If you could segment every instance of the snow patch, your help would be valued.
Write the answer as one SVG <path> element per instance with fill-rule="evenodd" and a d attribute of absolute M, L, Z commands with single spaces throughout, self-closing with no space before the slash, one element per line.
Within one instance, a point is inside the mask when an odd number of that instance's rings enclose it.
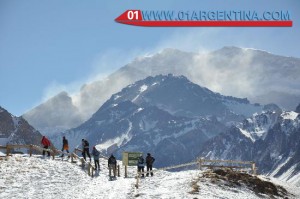
<path fill-rule="evenodd" d="M 144 85 L 141 86 L 139 91 L 142 92 L 146 91 L 148 87 L 148 86 L 144 84 Z"/>
<path fill-rule="evenodd" d="M 146 91 L 148 88 L 148 86 L 144 84 L 144 85 L 141 86 L 139 90 L 139 94 L 132 100 L 132 102 L 136 101 L 142 92 Z"/>
<path fill-rule="evenodd" d="M 143 110 L 145 108 L 138 108 L 137 112 L 139 112 Z"/>
<path fill-rule="evenodd" d="M 284 118 L 283 119 L 295 120 L 297 118 L 298 114 L 298 113 L 292 111 L 290 112 L 285 112 L 280 115 Z"/>
<path fill-rule="evenodd" d="M 130 133 L 130 132 L 132 128 L 132 122 L 128 121 L 129 122 L 129 126 L 126 132 L 124 133 L 120 136 L 108 140 L 103 143 L 97 145 L 97 149 L 105 151 L 107 151 L 107 149 L 115 145 L 118 147 L 119 147 L 125 144 L 131 140 L 132 136 Z"/>
<path fill-rule="evenodd" d="M 291 169 L 289 169 L 284 173 L 280 176 L 277 178 L 281 180 L 281 181 L 285 181 L 290 183 L 296 186 L 300 186 L 300 172 L 295 175 L 293 175 L 293 173 L 295 169 L 297 166 L 297 164 L 294 165 L 289 168 Z"/>
<path fill-rule="evenodd" d="M 288 157 L 285 161 L 278 165 L 276 169 L 269 174 L 270 176 L 274 177 L 279 171 L 291 158 L 292 157 Z"/>
<path fill-rule="evenodd" d="M 244 130 L 240 128 L 239 129 L 243 135 L 244 135 L 249 138 L 252 142 L 255 142 L 255 140 L 251 135 L 250 133 L 245 130 Z"/>
<path fill-rule="evenodd" d="M 114 100 L 116 100 L 122 96 L 118 95 L 115 95 L 114 98 Z"/>

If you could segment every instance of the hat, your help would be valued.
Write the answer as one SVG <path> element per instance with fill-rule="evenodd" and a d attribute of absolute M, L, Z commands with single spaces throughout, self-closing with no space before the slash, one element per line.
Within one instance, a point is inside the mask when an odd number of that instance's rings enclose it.
<path fill-rule="evenodd" d="M 146 154 L 149 156 L 152 154 L 148 153 Z"/>

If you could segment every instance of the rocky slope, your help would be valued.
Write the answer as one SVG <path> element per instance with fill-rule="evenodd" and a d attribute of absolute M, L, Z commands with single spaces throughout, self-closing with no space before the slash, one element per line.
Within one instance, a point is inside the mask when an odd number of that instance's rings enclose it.
<path fill-rule="evenodd" d="M 0 145 L 13 144 L 32 144 L 39 145 L 42 137 L 42 135 L 30 125 L 29 126 L 28 122 L 21 117 L 17 117 L 12 115 L 6 110 L 4 108 L 0 107 Z"/>
<path fill-rule="evenodd" d="M 252 117 L 245 120 L 239 125 L 233 126 L 225 132 L 218 135 L 204 144 L 200 156 L 213 159 L 225 159 L 242 160 L 255 161 L 258 167 L 260 173 L 268 174 L 272 176 L 278 177 L 285 175 L 285 180 L 291 179 L 300 174 L 300 158 L 299 154 L 300 144 L 300 116 L 297 112 L 275 111 L 270 111 L 270 110 L 261 114 L 257 114 Z M 294 183 L 300 183 L 299 180 Z"/>

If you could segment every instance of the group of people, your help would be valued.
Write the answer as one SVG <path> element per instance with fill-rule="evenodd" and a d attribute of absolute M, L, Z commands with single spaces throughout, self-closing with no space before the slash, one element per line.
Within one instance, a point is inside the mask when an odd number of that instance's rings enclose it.
<path fill-rule="evenodd" d="M 153 176 L 152 167 L 155 160 L 156 159 L 150 155 L 152 154 L 148 153 L 145 159 L 145 161 L 143 156 L 141 155 L 138 159 L 137 164 L 138 172 L 142 173 L 141 177 L 144 177 L 144 168 L 146 162 L 147 173 L 146 176 L 149 176 L 149 171 L 151 176 Z M 88 156 L 91 163 L 91 156 L 89 150 L 89 143 L 86 139 L 82 139 L 82 155 L 85 161 L 86 161 L 86 156 Z M 117 163 L 116 159 L 112 153 L 108 160 L 108 166 L 110 169 L 110 171 L 113 171 L 113 176 L 116 177 L 116 171 Z M 96 149 L 95 145 L 92 150 L 92 153 L 96 170 L 100 170 L 99 157 L 100 159 L 100 152 Z M 46 150 L 50 147 L 51 143 L 45 136 L 43 136 L 41 142 L 42 145 L 45 150 L 43 150 L 43 156 L 45 156 L 45 152 L 47 151 L 49 157 L 50 155 L 50 151 Z M 64 157 L 64 151 L 66 151 L 69 155 L 69 146 L 68 141 L 65 136 L 63 136 L 62 151 L 62 155 L 59 157 Z"/>
<path fill-rule="evenodd" d="M 152 154 L 148 153 L 147 154 L 147 155 L 145 159 L 146 159 L 146 165 L 147 171 L 146 176 L 149 176 L 149 171 L 151 175 L 152 177 L 153 175 L 152 169 L 153 165 L 153 164 L 155 160 L 155 158 L 150 155 Z M 145 162 L 143 156 L 141 155 L 138 159 L 137 165 L 138 169 L 138 172 L 142 172 L 141 177 L 144 177 L 144 168 Z"/>
<path fill-rule="evenodd" d="M 44 155 L 42 156 L 45 156 L 46 151 L 49 158 L 50 154 L 49 147 L 51 146 L 51 142 L 50 141 L 46 136 L 42 136 L 41 144 L 42 144 L 44 149 L 42 154 Z M 68 153 L 69 153 L 69 149 L 68 140 L 64 137 L 66 136 L 63 136 L 63 140 L 62 153 L 61 157 L 64 157 L 64 150 Z"/>
<path fill-rule="evenodd" d="M 137 166 L 138 170 L 138 172 L 142 172 L 142 175 L 140 176 L 144 177 L 144 171 L 145 161 L 146 163 L 147 172 L 146 176 L 149 176 L 149 171 L 150 173 L 150 175 L 153 176 L 152 168 L 155 160 L 154 156 L 153 158 L 150 153 L 147 153 L 147 155 L 144 162 L 144 159 L 142 155 L 138 158 Z M 86 161 L 86 154 L 89 158 L 91 163 L 91 156 L 89 152 L 89 143 L 87 140 L 83 139 L 82 140 L 82 155 L 85 161 Z M 113 176 L 116 177 L 116 172 L 117 162 L 115 157 L 112 153 L 108 160 L 108 166 L 111 172 L 112 170 L 113 172 Z M 100 152 L 96 149 L 95 145 L 92 150 L 92 154 L 94 159 L 95 168 L 96 170 L 100 170 L 99 157 L 100 159 Z"/>

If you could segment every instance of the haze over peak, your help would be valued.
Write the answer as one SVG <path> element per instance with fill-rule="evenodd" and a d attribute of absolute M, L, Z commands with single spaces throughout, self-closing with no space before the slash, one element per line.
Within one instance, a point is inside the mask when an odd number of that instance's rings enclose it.
<path fill-rule="evenodd" d="M 72 106 L 77 116 L 76 120 L 82 122 L 86 120 L 114 93 L 118 92 L 127 85 L 144 78 L 161 74 L 165 75 L 171 73 L 175 75 L 183 75 L 196 84 L 206 87 L 211 90 L 222 94 L 236 97 L 247 98 L 252 102 L 259 102 L 264 104 L 273 103 L 290 110 L 294 110 L 299 103 L 300 99 L 300 59 L 275 55 L 259 50 L 242 48 L 231 46 L 226 46 L 218 50 L 204 53 L 187 52 L 171 48 L 168 48 L 150 56 L 140 57 L 135 59 L 107 77 L 107 78 L 84 85 L 76 95 L 72 96 L 68 106 L 73 102 Z M 44 103 L 49 109 L 58 110 L 54 106 Z M 31 117 L 27 117 L 28 121 L 31 121 Z M 74 122 L 65 122 L 69 124 Z"/>

